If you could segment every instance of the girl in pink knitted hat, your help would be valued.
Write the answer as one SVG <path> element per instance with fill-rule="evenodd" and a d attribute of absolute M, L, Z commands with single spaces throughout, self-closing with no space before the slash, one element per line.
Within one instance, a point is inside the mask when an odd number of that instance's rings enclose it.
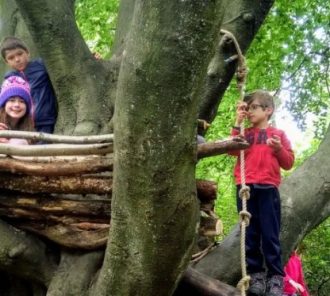
<path fill-rule="evenodd" d="M 23 79 L 17 76 L 12 76 L 4 80 L 1 88 L 0 97 L 0 130 L 14 130 L 33 131 L 34 129 L 33 118 L 32 114 L 33 110 L 29 84 Z M 23 144 L 29 144 L 29 142 L 23 139 L 14 139 L 0 138 L 0 143 Z"/>

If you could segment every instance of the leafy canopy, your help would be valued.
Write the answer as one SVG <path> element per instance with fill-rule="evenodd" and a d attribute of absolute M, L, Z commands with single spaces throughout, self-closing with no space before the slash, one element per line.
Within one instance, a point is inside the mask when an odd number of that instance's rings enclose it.
<path fill-rule="evenodd" d="M 76 18 L 77 24 L 86 42 L 92 51 L 100 54 L 105 58 L 110 56 L 111 49 L 115 35 L 119 1 L 117 0 L 77 0 L 75 8 Z"/>

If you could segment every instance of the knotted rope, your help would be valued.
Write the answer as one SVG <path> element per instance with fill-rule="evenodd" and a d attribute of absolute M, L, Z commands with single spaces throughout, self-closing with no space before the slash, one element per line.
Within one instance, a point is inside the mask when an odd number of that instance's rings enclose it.
<path fill-rule="evenodd" d="M 247 275 L 246 256 L 245 244 L 246 236 L 246 228 L 249 224 L 250 219 L 251 215 L 247 210 L 247 201 L 250 197 L 250 188 L 246 186 L 245 171 L 245 155 L 244 150 L 240 150 L 240 164 L 241 184 L 241 188 L 239 192 L 239 196 L 242 200 L 242 209 L 239 214 L 240 216 L 240 228 L 241 232 L 240 241 L 241 268 L 242 272 L 242 277 L 236 286 L 240 289 L 242 296 L 245 296 L 247 291 L 249 287 L 250 276 Z M 239 91 L 240 99 L 242 101 L 244 100 L 246 79 L 247 71 L 246 65 L 245 58 L 235 37 L 231 32 L 222 29 L 221 32 L 229 37 L 233 42 L 235 46 L 237 52 L 238 64 L 236 75 L 237 81 L 237 87 Z M 240 125 L 240 134 L 244 139 L 244 121 Z"/>

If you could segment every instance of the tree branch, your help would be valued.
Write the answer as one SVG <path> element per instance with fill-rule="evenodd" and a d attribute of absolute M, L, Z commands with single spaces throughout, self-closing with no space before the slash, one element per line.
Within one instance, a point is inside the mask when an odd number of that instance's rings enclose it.
<path fill-rule="evenodd" d="M 222 154 L 237 150 L 245 149 L 249 147 L 249 143 L 247 142 L 243 139 L 239 137 L 237 137 L 227 140 L 218 141 L 199 144 L 198 147 L 198 159 L 202 159 L 203 158 Z"/>
<path fill-rule="evenodd" d="M 112 179 L 104 176 L 81 176 L 77 177 L 67 176 L 54 177 L 44 176 L 31 176 L 7 174 L 0 174 L 0 183 L 2 189 L 8 189 L 28 193 L 50 193 L 89 194 L 111 194 L 112 190 Z"/>
<path fill-rule="evenodd" d="M 21 173 L 26 175 L 39 176 L 63 176 L 78 175 L 90 173 L 96 173 L 108 171 L 112 171 L 113 167 L 113 159 L 112 155 L 107 155 L 109 156 L 83 157 L 74 156 L 76 158 L 68 158 L 50 157 L 46 159 L 41 159 L 40 157 L 36 157 L 33 159 L 17 159 L 10 157 L 0 157 L 0 171 L 4 172 Z"/>
<path fill-rule="evenodd" d="M 135 0 L 121 0 L 120 3 L 117 24 L 117 28 L 113 46 L 112 51 L 113 51 L 115 56 L 120 57 L 125 49 L 127 36 L 131 27 L 131 23 L 133 19 L 134 10 L 135 6 Z"/>
<path fill-rule="evenodd" d="M 105 154 L 113 152 L 113 148 L 112 144 L 88 144 L 84 145 L 74 144 L 60 144 L 38 145 L 20 145 L 20 146 L 9 144 L 0 144 L 0 154 L 12 155 L 23 156 L 45 156 L 68 155 L 80 155 L 101 154 Z"/>
<path fill-rule="evenodd" d="M 104 252 L 103 251 L 85 252 L 72 252 L 63 250 L 58 270 L 55 275 L 50 284 L 46 295 L 56 296 L 71 295 L 87 296 L 90 295 L 97 295 L 97 293 L 88 293 L 94 280 L 95 275 L 101 266 L 102 264 Z"/>
<path fill-rule="evenodd" d="M 175 296 L 187 295 L 192 296 L 237 296 L 241 295 L 239 291 L 235 288 L 199 272 L 189 266 L 184 274 L 174 295 Z"/>
<path fill-rule="evenodd" d="M 225 92 L 236 70 L 237 62 L 234 60 L 229 59 L 237 54 L 232 42 L 226 35 L 222 35 L 219 44 L 213 57 L 208 67 L 207 75 L 205 78 L 204 87 L 201 96 L 201 102 L 199 114 L 199 118 L 204 119 L 211 123 L 216 116 L 218 107 Z M 274 2 L 273 0 L 253 1 L 243 0 L 245 1 L 228 1 L 225 10 L 223 21 L 221 28 L 231 32 L 236 38 L 244 55 L 264 20 Z"/>
<path fill-rule="evenodd" d="M 11 226 L 0 220 L 0 234 L 1 238 L 0 249 L 0 268 L 12 274 L 20 276 L 26 279 L 32 280 L 47 286 L 52 278 L 57 267 L 55 262 L 55 258 L 49 255 L 46 245 L 42 241 Z"/>
<path fill-rule="evenodd" d="M 108 134 L 92 136 L 68 136 L 52 134 L 37 132 L 17 131 L 13 130 L 0 130 L 0 137 L 9 138 L 20 138 L 27 139 L 35 141 L 42 141 L 54 143 L 75 144 L 84 144 L 105 143 L 113 143 L 113 134 Z"/>

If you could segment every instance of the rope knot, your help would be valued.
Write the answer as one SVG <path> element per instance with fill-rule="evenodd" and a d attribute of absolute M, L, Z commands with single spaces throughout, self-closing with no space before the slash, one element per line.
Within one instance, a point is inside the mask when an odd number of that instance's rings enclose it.
<path fill-rule="evenodd" d="M 250 187 L 245 185 L 242 185 L 241 189 L 239 191 L 239 196 L 241 199 L 246 198 L 244 199 L 249 199 L 250 197 Z"/>
<path fill-rule="evenodd" d="M 241 291 L 247 291 L 249 287 L 250 277 L 251 276 L 246 275 L 245 276 L 241 278 L 237 285 L 237 288 Z"/>
<path fill-rule="evenodd" d="M 239 212 L 241 224 L 243 222 L 245 222 L 245 226 L 249 226 L 250 220 L 250 219 L 252 216 L 248 211 L 244 210 L 243 210 Z"/>

